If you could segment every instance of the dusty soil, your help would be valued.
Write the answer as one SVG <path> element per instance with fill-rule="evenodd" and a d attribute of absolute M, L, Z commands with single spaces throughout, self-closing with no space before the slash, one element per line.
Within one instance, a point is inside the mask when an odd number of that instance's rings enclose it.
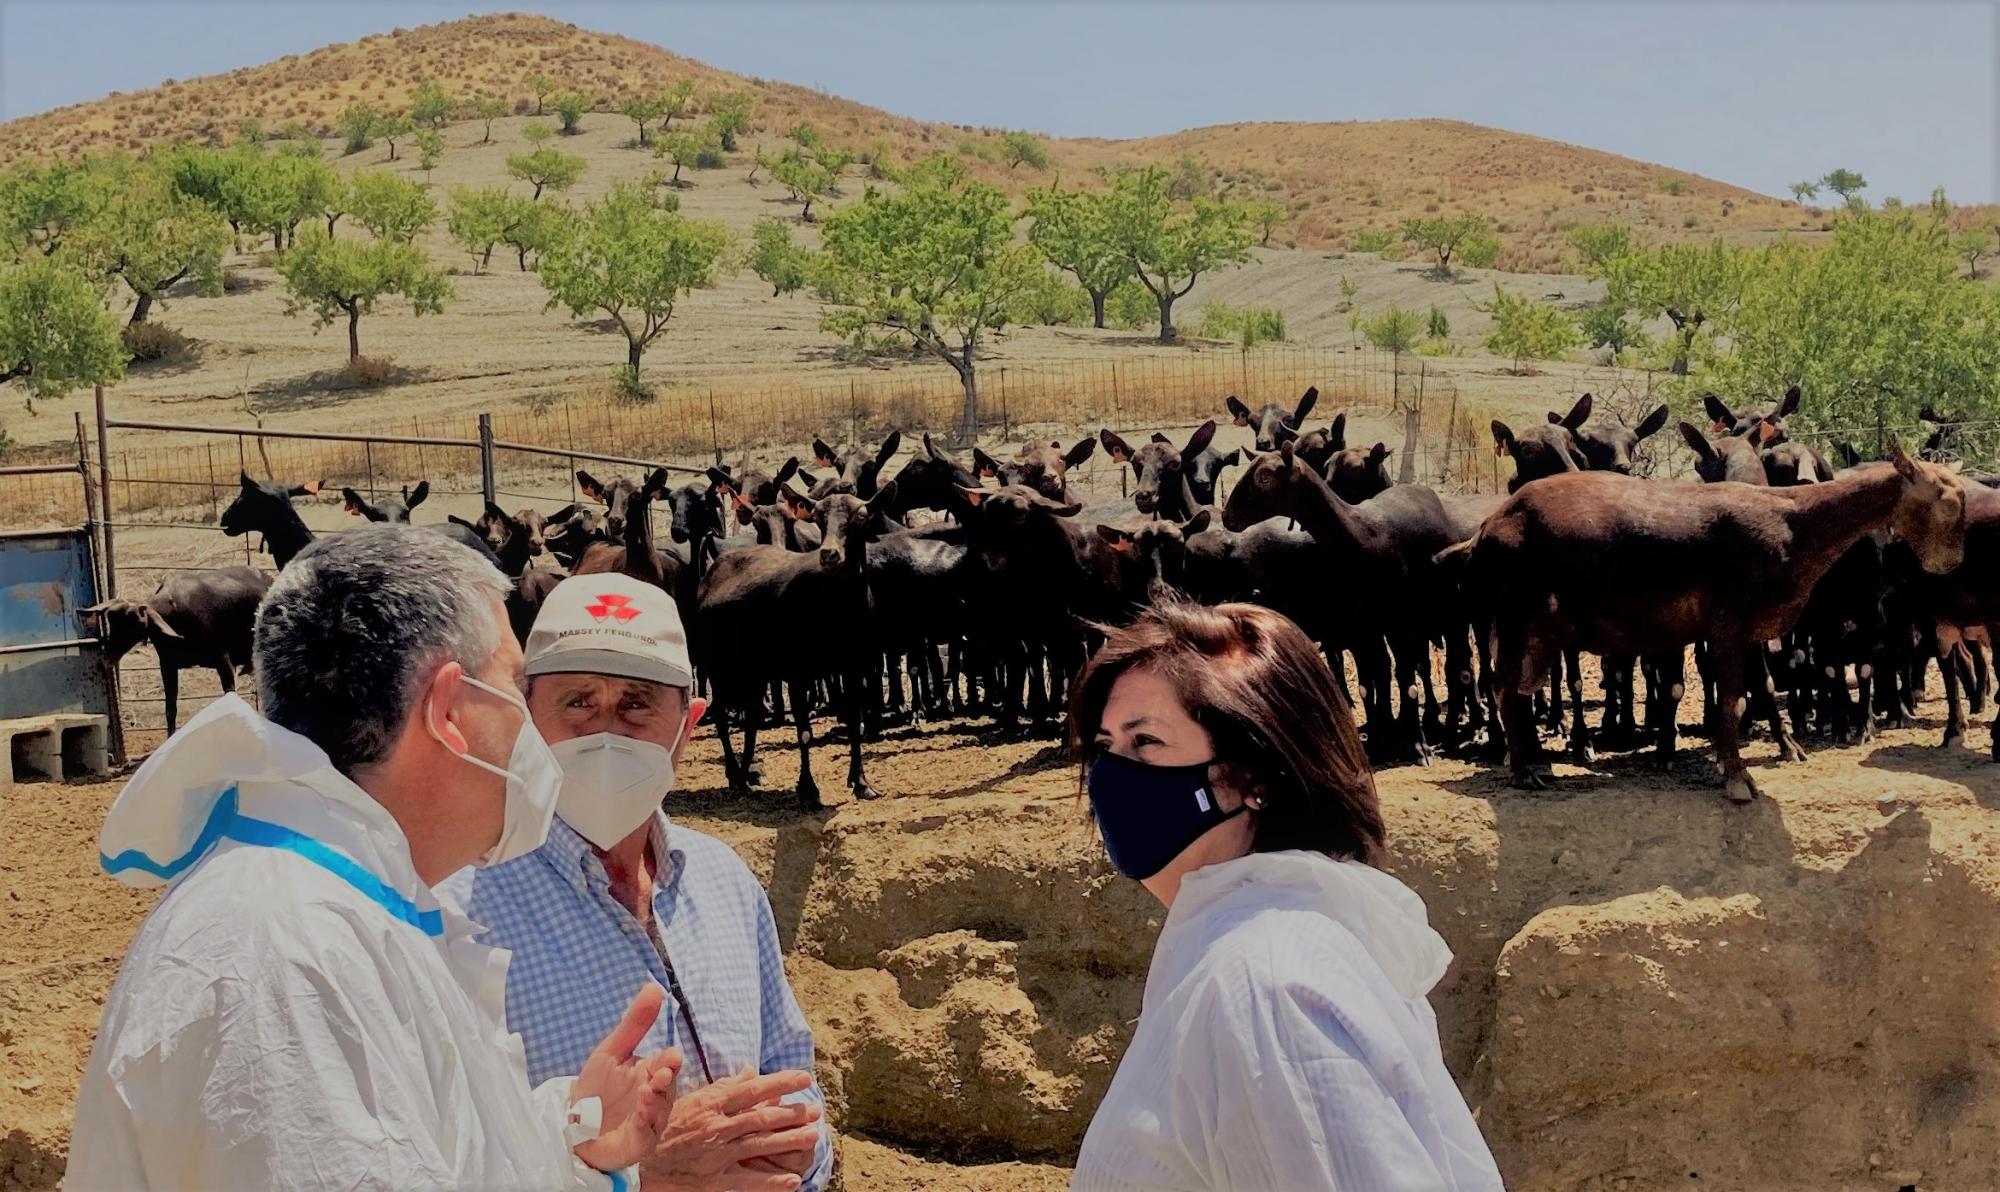
<path fill-rule="evenodd" d="M 1638 756 L 1612 756 L 1587 772 L 1562 764 L 1554 793 L 1513 793 L 1495 772 L 1453 760 L 1380 774 L 1396 872 L 1421 893 L 1459 959 L 1435 995 L 1446 1053 L 1513 1188 L 1979 1188 L 2000 1182 L 2000 1020 L 1993 1015 L 2000 777 L 1982 752 L 1938 752 L 1935 701 L 1917 727 L 1779 768 L 1767 743 L 1748 750 L 1768 797 L 1747 809 L 1723 802 L 1694 739 L 1669 773 Z M 816 1029 L 825 1084 L 851 1189 L 1056 1189 L 1128 1038 L 1160 912 L 1104 863 L 1058 747 L 953 723 L 897 732 L 865 749 L 870 779 L 892 798 L 856 805 L 837 794 L 843 747 L 822 743 L 814 766 L 836 806 L 812 817 L 788 809 L 796 764 L 788 733 L 766 738 L 767 793 L 744 800 L 721 791 L 713 738 L 699 740 L 670 814 L 735 846 L 769 887 L 794 983 Z M 49 1187 L 60 1175 L 75 1088 L 108 983 L 150 899 L 96 873 L 92 838 L 116 783 L 24 787 L 0 815 L 0 1187 Z"/>

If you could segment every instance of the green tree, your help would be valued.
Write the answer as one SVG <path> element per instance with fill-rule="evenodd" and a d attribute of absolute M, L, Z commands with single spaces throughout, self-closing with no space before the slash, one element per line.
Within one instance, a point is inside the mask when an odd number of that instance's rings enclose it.
<path fill-rule="evenodd" d="M 358 326 L 362 315 L 372 313 L 385 296 L 400 295 L 409 300 L 415 315 L 439 313 L 453 294 L 444 272 L 432 268 L 424 253 L 412 243 L 390 240 L 364 241 L 330 237 L 315 227 L 302 232 L 278 263 L 288 289 L 287 314 L 313 313 L 316 327 L 325 327 L 344 314 L 347 318 L 350 362 L 360 356 Z"/>
<path fill-rule="evenodd" d="M 533 114 L 538 117 L 544 115 L 544 106 L 547 96 L 555 90 L 555 83 L 544 74 L 537 73 L 530 76 L 526 82 L 528 87 L 535 97 L 535 110 Z"/>
<path fill-rule="evenodd" d="M 647 125 L 651 122 L 662 117 L 668 107 L 664 95 L 635 95 L 625 99 L 620 106 L 621 113 L 635 122 L 638 130 L 637 144 L 641 147 L 649 147 L 652 143 Z"/>
<path fill-rule="evenodd" d="M 591 100 L 580 93 L 572 91 L 563 93 L 555 97 L 553 104 L 559 123 L 559 130 L 562 135 L 575 135 L 579 133 L 581 118 L 591 107 Z"/>
<path fill-rule="evenodd" d="M 1171 198 L 1169 176 L 1155 166 L 1123 174 L 1115 179 L 1105 204 L 1111 236 L 1129 260 L 1137 277 L 1153 295 L 1158 307 L 1161 342 L 1171 342 L 1177 337 L 1171 317 L 1174 302 L 1191 290 L 1202 274 L 1223 265 L 1248 259 L 1251 237 L 1241 205 L 1207 198 L 1184 201 Z"/>
<path fill-rule="evenodd" d="M 1259 245 L 1267 247 L 1274 230 L 1285 221 L 1286 215 L 1284 207 L 1279 203 L 1263 200 L 1254 200 L 1243 204 L 1247 217 L 1260 232 Z"/>
<path fill-rule="evenodd" d="M 245 117 L 237 122 L 235 135 L 232 145 L 248 147 L 259 146 L 267 137 L 262 119 L 252 116 Z"/>
<path fill-rule="evenodd" d="M 1362 334 L 1377 348 L 1399 354 L 1413 350 L 1424 331 L 1424 319 L 1416 313 L 1393 304 L 1378 317 L 1362 320 L 1360 327 Z"/>
<path fill-rule="evenodd" d="M 442 135 L 429 127 L 415 132 L 413 139 L 419 154 L 419 164 L 427 179 L 438 163 L 444 150 Z"/>
<path fill-rule="evenodd" d="M 1866 180 L 1859 172 L 1837 167 L 1820 179 L 1822 187 L 1836 194 L 1845 202 L 1849 201 L 1867 186 Z"/>
<path fill-rule="evenodd" d="M 1211 196 L 1210 172 L 1192 153 L 1184 153 L 1177 161 L 1167 185 L 1170 197 L 1175 200 L 1188 201 Z"/>
<path fill-rule="evenodd" d="M 553 126 L 542 120 L 531 120 L 523 126 L 521 132 L 523 139 L 536 149 L 544 149 L 555 134 Z"/>
<path fill-rule="evenodd" d="M 1650 341 L 1641 328 L 1628 317 L 1628 310 L 1616 302 L 1604 300 L 1587 307 L 1580 321 L 1580 329 L 1585 343 L 1590 346 L 1608 348 L 1615 358 L 1633 350 L 1645 348 Z"/>
<path fill-rule="evenodd" d="M 410 103 L 410 116 L 415 124 L 437 131 L 445 126 L 456 107 L 456 102 L 437 82 L 428 80 L 419 84 L 412 93 Z"/>
<path fill-rule="evenodd" d="M 674 167 L 672 175 L 667 181 L 669 186 L 687 185 L 680 180 L 682 168 L 694 165 L 708 152 L 720 152 L 720 136 L 712 126 L 704 124 L 684 128 L 679 132 L 663 134 L 654 147 L 655 156 L 672 160 Z"/>
<path fill-rule="evenodd" d="M 0 235 L 13 253 L 36 251 L 46 256 L 57 252 L 68 232 L 89 222 L 110 203 L 117 190 L 119 168 L 104 159 L 86 159 L 80 162 L 54 162 L 45 166 L 27 165 L 0 177 Z"/>
<path fill-rule="evenodd" d="M 1030 192 L 1026 215 L 1032 220 L 1028 240 L 1050 263 L 1073 276 L 1090 298 L 1094 327 L 1105 328 L 1106 301 L 1114 289 L 1135 275 L 1135 268 L 1121 243 L 1112 236 L 1105 195 L 1052 188 Z"/>
<path fill-rule="evenodd" d="M 1485 219 L 1475 215 L 1405 219 L 1400 228 L 1402 239 L 1434 255 L 1436 262 L 1435 273 L 1441 277 L 1451 277 L 1451 263 L 1455 254 L 1465 263 L 1477 266 L 1491 263 L 1499 246 Z"/>
<path fill-rule="evenodd" d="M 398 141 L 409 137 L 415 130 L 415 124 L 407 114 L 398 114 L 381 118 L 376 127 L 376 132 L 388 146 L 389 150 L 387 161 L 396 161 Z"/>
<path fill-rule="evenodd" d="M 258 155 L 233 147 L 229 149 L 187 145 L 174 147 L 157 153 L 153 161 L 171 180 L 176 190 L 183 195 L 205 203 L 223 213 L 233 232 L 240 230 L 238 217 L 229 211 L 225 197 L 231 176 L 254 163 Z M 0 194 L 4 194 L 4 182 L 0 182 Z M 0 199 L 0 207 L 4 207 L 4 199 Z"/>
<path fill-rule="evenodd" d="M 481 121 L 483 126 L 482 144 L 490 143 L 492 139 L 492 124 L 494 120 L 505 116 L 507 108 L 503 102 L 495 99 L 475 99 L 466 101 L 461 110 L 467 118 Z"/>
<path fill-rule="evenodd" d="M 1816 197 L 1820 188 L 1819 183 L 1812 181 L 1801 181 L 1790 184 L 1790 189 L 1796 202 L 1803 206 L 1807 201 Z"/>
<path fill-rule="evenodd" d="M 523 208 L 533 205 L 531 201 L 502 187 L 475 188 L 456 186 L 450 190 L 446 229 L 451 238 L 473 257 L 475 273 L 484 271 L 489 265 L 494 248 L 526 215 Z"/>
<path fill-rule="evenodd" d="M 827 168 L 798 149 L 790 149 L 770 166 L 772 177 L 787 188 L 793 200 L 803 204 L 800 214 L 800 222 L 813 222 L 811 207 L 816 199 L 832 192 L 834 185 L 833 175 Z"/>
<path fill-rule="evenodd" d="M 176 187 L 163 164 L 133 171 L 106 207 L 83 225 L 63 246 L 62 253 L 88 275 L 121 279 L 135 296 L 130 323 L 143 324 L 155 300 L 183 280 L 192 280 L 200 293 L 213 296 L 221 294 L 221 261 L 232 245 L 232 236 L 221 214 L 207 203 L 185 196 Z"/>
<path fill-rule="evenodd" d="M 566 209 L 516 197 L 520 206 L 513 211 L 514 219 L 502 227 L 500 241 L 516 251 L 518 268 L 522 271 L 528 271 L 528 254 L 544 254 L 567 235 L 574 219 Z"/>
<path fill-rule="evenodd" d="M 673 119 L 691 114 L 694 104 L 695 85 L 692 79 L 682 78 L 671 85 L 661 94 L 660 130 L 664 132 L 670 129 Z"/>
<path fill-rule="evenodd" d="M 1040 139 L 1025 131 L 1010 131 L 1001 136 L 1002 158 L 1010 171 L 1024 164 L 1035 170 L 1048 170 L 1049 160 L 1045 145 Z"/>
<path fill-rule="evenodd" d="M 747 263 L 753 274 L 773 286 L 773 297 L 798 291 L 811 281 L 811 254 L 793 242 L 790 222 L 774 216 L 764 216 L 757 219 L 753 227 L 751 247 Z"/>
<path fill-rule="evenodd" d="M 381 114 L 371 105 L 356 103 L 344 109 L 338 121 L 338 130 L 343 140 L 343 155 L 351 155 L 369 148 L 382 122 Z"/>
<path fill-rule="evenodd" d="M 528 182 L 534 187 L 532 198 L 539 201 L 545 189 L 560 192 L 573 186 L 585 169 L 585 161 L 580 157 L 560 152 L 551 148 L 541 148 L 529 154 L 513 155 L 507 159 L 506 168 L 512 177 Z"/>
<path fill-rule="evenodd" d="M 224 207 L 244 230 L 273 236 L 273 248 L 283 250 L 301 221 L 320 217 L 341 201 L 346 189 L 338 172 L 323 160 L 284 156 L 256 157 L 229 178 Z"/>
<path fill-rule="evenodd" d="M 746 92 L 724 91 L 710 94 L 705 103 L 705 108 L 719 137 L 724 152 L 735 152 L 737 148 L 737 136 L 749 127 L 751 98 Z"/>
<path fill-rule="evenodd" d="M 861 200 L 828 216 L 823 227 L 825 290 L 833 304 L 822 319 L 827 330 L 854 338 L 878 328 L 909 337 L 915 345 L 953 368 L 964 390 L 965 431 L 969 439 L 978 424 L 977 358 L 985 332 L 1002 326 L 1017 296 L 1042 267 L 1033 249 L 1013 243 L 1011 212 L 1005 194 L 992 186 L 967 180 L 953 163 L 928 163 L 911 168 L 899 193 L 891 194 L 870 188 Z"/>
<path fill-rule="evenodd" d="M 1494 318 L 1494 328 L 1484 341 L 1488 351 L 1513 359 L 1515 374 L 1526 374 L 1526 361 L 1557 359 L 1575 348 L 1580 338 L 1576 323 L 1568 314 L 1553 305 L 1522 294 L 1510 293 L 1495 283 L 1493 303 L 1483 308 Z"/>
<path fill-rule="evenodd" d="M 599 310 L 616 322 L 628 341 L 627 366 L 635 383 L 644 351 L 666 328 L 680 300 L 692 290 L 712 285 L 729 252 L 730 237 L 721 224 L 690 219 L 656 208 L 639 188 L 620 182 L 604 198 L 587 206 L 572 231 L 547 249 L 539 266 L 542 283 L 551 295 L 548 307 L 566 306 L 576 317 Z"/>
<path fill-rule="evenodd" d="M 1433 304 L 1428 311 L 1426 337 L 1433 340 L 1446 340 L 1450 334 L 1450 324 L 1447 314 L 1438 306 Z"/>
<path fill-rule="evenodd" d="M 123 377 L 125 353 L 115 319 L 103 308 L 100 292 L 72 267 L 45 257 L 32 257 L 20 265 L 0 269 L 0 383 L 21 379 L 28 389 L 31 413 L 33 396 L 56 397 L 80 386 L 115 382 Z"/>
<path fill-rule="evenodd" d="M 1613 222 L 1580 225 L 1571 230 L 1567 242 L 1577 253 L 1586 275 L 1601 278 L 1610 260 L 1631 251 L 1632 246 L 1630 230 L 1626 225 Z"/>
<path fill-rule="evenodd" d="M 1978 278 L 1978 259 L 1993 252 L 1995 241 L 1992 233 L 1981 227 L 1967 227 L 1954 238 L 1953 245 L 1959 255 L 1966 260 L 1969 280 Z"/>
<path fill-rule="evenodd" d="M 429 186 L 386 171 L 357 171 L 352 175 L 347 200 L 347 210 L 354 222 L 384 241 L 409 242 L 432 225 L 438 217 L 437 202 Z"/>
<path fill-rule="evenodd" d="M 1701 328 L 1713 321 L 1725 318 L 1739 300 L 1744 279 L 1744 254 L 1717 239 L 1707 244 L 1680 243 L 1629 252 L 1607 262 L 1607 297 L 1623 309 L 1635 310 L 1644 320 L 1664 316 L 1673 323 L 1677 335 L 1671 369 L 1675 375 L 1687 375 Z"/>

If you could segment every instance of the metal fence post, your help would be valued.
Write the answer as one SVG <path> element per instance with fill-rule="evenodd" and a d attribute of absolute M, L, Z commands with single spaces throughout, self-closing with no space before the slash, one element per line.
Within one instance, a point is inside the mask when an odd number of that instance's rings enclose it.
<path fill-rule="evenodd" d="M 720 467 L 723 461 L 723 453 L 719 440 L 719 432 L 717 428 L 717 417 L 713 387 L 711 385 L 707 391 L 710 427 L 711 431 L 711 442 L 715 466 Z"/>
<path fill-rule="evenodd" d="M 495 487 L 493 449 L 493 436 L 490 413 L 481 412 L 478 423 L 480 446 L 482 491 L 485 503 L 494 503 L 496 494 Z"/>
<path fill-rule="evenodd" d="M 116 598 L 117 593 L 112 499 L 111 492 L 111 474 L 108 462 L 107 419 L 103 385 L 97 385 L 95 389 L 95 408 L 98 430 L 98 450 L 103 518 L 101 536 L 105 577 L 104 599 Z"/>
<path fill-rule="evenodd" d="M 105 690 L 107 702 L 107 743 L 110 762 L 122 767 L 127 760 L 123 730 L 118 667 L 103 648 L 97 651 L 98 671 Z M 77 469 L 84 500 L 86 542 L 109 533 L 109 528 L 97 515 L 98 503 L 93 499 L 88 452 L 88 438 L 82 416 L 79 411 L 74 413 L 77 456 Z M 101 599 L 107 597 L 103 583 L 93 584 Z"/>

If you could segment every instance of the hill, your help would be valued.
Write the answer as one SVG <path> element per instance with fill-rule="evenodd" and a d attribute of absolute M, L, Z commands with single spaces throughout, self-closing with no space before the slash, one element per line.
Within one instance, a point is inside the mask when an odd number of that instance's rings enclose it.
<path fill-rule="evenodd" d="M 1291 216 L 1276 240 L 1305 248 L 1344 247 L 1352 232 L 1434 212 L 1476 212 L 1494 219 L 1504 245 L 1499 268 L 1543 272 L 1559 267 L 1563 234 L 1575 223 L 1616 218 L 1660 239 L 1713 234 L 1752 239 L 1823 224 L 1816 212 L 1696 175 L 1546 139 L 1456 121 L 1428 119 L 1384 122 L 1235 124 L 1134 140 L 1052 139 L 1051 171 L 1071 181 L 1112 166 L 1192 160 L 1217 183 L 1284 204 Z M 619 98 L 692 78 L 699 89 L 743 90 L 754 99 L 754 134 L 774 140 L 799 121 L 810 121 L 837 142 L 860 148 L 878 140 L 900 159 L 987 145 L 995 130 L 916 121 L 803 87 L 731 74 L 655 46 L 533 15 L 501 14 L 379 34 L 219 75 L 165 83 L 0 124 L 0 163 L 118 149 L 134 151 L 162 142 L 229 139 L 241 121 L 255 117 L 272 130 L 294 125 L 325 136 L 348 104 L 400 109 L 419 82 L 434 80 L 459 97 L 502 100 L 518 115 L 535 109 L 526 80 L 537 74 L 594 98 L 600 109 L 615 112 Z M 979 172 L 1015 191 L 1050 181 L 1048 173 L 982 163 Z"/>

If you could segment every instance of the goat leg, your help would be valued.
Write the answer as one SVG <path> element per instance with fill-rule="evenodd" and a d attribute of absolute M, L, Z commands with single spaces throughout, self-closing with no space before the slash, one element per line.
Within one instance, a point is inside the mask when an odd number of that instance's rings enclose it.
<path fill-rule="evenodd" d="M 1500 721 L 1505 734 L 1512 785 L 1522 789 L 1546 789 L 1549 782 L 1536 771 L 1541 755 L 1538 726 L 1533 715 L 1531 694 L 1540 689 L 1545 679 L 1543 653 L 1545 647 L 1524 630 L 1496 626 L 1495 678 L 1500 694 Z"/>
<path fill-rule="evenodd" d="M 1647 728 L 1655 743 L 1657 764 L 1663 770 L 1671 768 L 1676 747 L 1678 706 L 1684 694 L 1685 656 L 1681 650 L 1650 656 L 1647 660 L 1649 701 L 1648 705 Z"/>
<path fill-rule="evenodd" d="M 1937 655 L 1942 677 L 1947 708 L 1947 721 L 1940 747 L 1949 749 L 1962 747 L 1964 743 L 1965 725 L 1965 715 L 1962 698 L 1959 672 L 1949 648 L 1940 644 Z M 1944 632 L 1941 628 L 1940 638 Z"/>
<path fill-rule="evenodd" d="M 793 713 L 799 754 L 800 773 L 795 790 L 800 810 L 815 811 L 823 808 L 818 789 L 811 772 L 810 759 L 812 732 L 810 711 L 811 701 L 802 694 L 799 680 L 794 680 L 792 694 Z M 853 749 L 859 750 L 858 699 L 854 705 L 855 719 L 851 722 Z"/>
<path fill-rule="evenodd" d="M 163 658 L 160 665 L 160 671 L 164 696 L 167 730 L 170 735 L 177 729 L 177 711 L 179 680 L 179 669 L 177 665 Z"/>
<path fill-rule="evenodd" d="M 1733 643 L 1723 639 L 1712 639 L 1711 661 L 1716 683 L 1716 710 L 1711 729 L 1725 795 L 1735 803 L 1753 802 L 1761 793 L 1740 756 L 1739 727 L 1747 702 L 1745 695 L 1745 667 L 1757 647 L 1753 644 Z"/>
<path fill-rule="evenodd" d="M 1805 761 L 1806 754 L 1792 733 L 1787 731 L 1778 703 L 1776 682 L 1769 666 L 1769 661 L 1762 651 L 1753 651 L 1745 663 L 1745 675 L 1756 676 L 1761 669 L 1761 687 L 1767 707 L 1767 714 L 1773 741 L 1777 746 L 1780 762 Z M 1793 726 L 1803 731 L 1802 705 L 1799 701 L 1799 684 L 1795 683 L 1791 689 L 1792 717 Z"/>
<path fill-rule="evenodd" d="M 1585 717 L 1585 705 L 1582 695 L 1582 678 L 1579 652 L 1573 649 L 1562 652 L 1567 672 L 1565 680 L 1571 709 L 1571 723 L 1568 735 L 1567 749 L 1573 759 L 1581 764 L 1590 764 L 1596 759 Z"/>
<path fill-rule="evenodd" d="M 848 685 L 847 716 L 850 727 L 848 781 L 849 789 L 857 799 L 870 800 L 878 797 L 878 793 L 865 780 L 863 773 L 862 747 L 863 685 L 851 676 Z"/>
<path fill-rule="evenodd" d="M 726 780 L 732 792 L 738 795 L 749 795 L 751 786 L 743 769 L 739 765 L 732 744 L 729 728 L 730 711 L 725 705 L 716 717 L 716 732 L 721 746 Z M 756 715 L 757 711 L 743 711 L 747 723 Z"/>

